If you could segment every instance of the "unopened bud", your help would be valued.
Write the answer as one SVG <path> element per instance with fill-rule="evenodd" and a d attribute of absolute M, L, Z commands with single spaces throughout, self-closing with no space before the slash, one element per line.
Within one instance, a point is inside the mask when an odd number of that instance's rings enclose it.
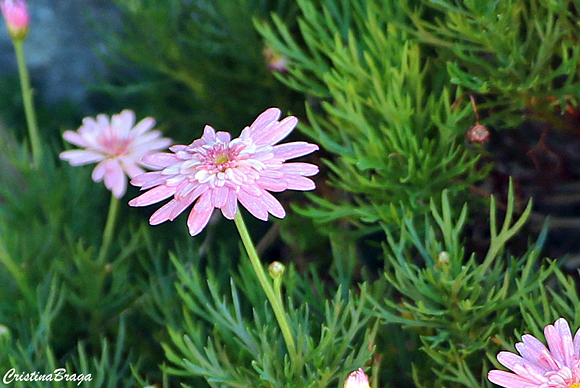
<path fill-rule="evenodd" d="M 8 31 L 13 40 L 23 40 L 26 36 L 28 32 L 30 21 L 30 16 L 27 9 L 26 0 L 0 0 L 0 8 L 4 18 L 6 25 Z"/>
<path fill-rule="evenodd" d="M 474 126 L 473 126 L 468 130 L 466 135 L 468 140 L 474 143 L 486 143 L 489 141 L 490 133 L 487 127 L 478 123 Z"/>
<path fill-rule="evenodd" d="M 344 384 L 344 388 L 370 388 L 369 381 L 367 376 L 362 368 L 359 369 L 349 374 L 349 375 Z"/>
<path fill-rule="evenodd" d="M 287 61 L 286 57 L 276 52 L 272 49 L 270 47 L 266 46 L 263 51 L 264 57 L 268 65 L 268 69 L 272 71 L 277 71 L 283 73 L 287 72 Z"/>
<path fill-rule="evenodd" d="M 441 251 L 437 256 L 437 265 L 443 267 L 445 267 L 449 265 L 450 263 L 450 257 L 449 253 L 445 251 Z"/>
<path fill-rule="evenodd" d="M 0 347 L 2 347 L 7 346 L 10 342 L 11 337 L 11 333 L 8 327 L 2 324 L 0 324 Z"/>
<path fill-rule="evenodd" d="M 281 263 L 277 261 L 273 261 L 269 266 L 269 272 L 270 276 L 274 279 L 281 279 L 285 270 L 285 266 Z"/>

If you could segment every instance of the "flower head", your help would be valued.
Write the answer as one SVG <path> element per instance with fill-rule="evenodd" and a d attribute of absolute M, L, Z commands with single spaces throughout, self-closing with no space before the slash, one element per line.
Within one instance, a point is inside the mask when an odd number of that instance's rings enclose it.
<path fill-rule="evenodd" d="M 284 163 L 289 159 L 306 155 L 318 149 L 317 145 L 304 142 L 292 142 L 275 146 L 294 129 L 298 120 L 291 115 L 278 122 L 281 111 L 276 108 L 270 108 L 261 114 L 251 126 L 245 128 L 239 137 L 233 140 L 228 132 L 215 132 L 211 126 L 206 126 L 202 137 L 189 145 L 176 145 L 169 148 L 172 153 L 155 153 L 143 158 L 146 162 L 159 168 L 161 171 L 149 172 L 131 179 L 131 183 L 149 191 L 128 202 L 132 206 L 146 206 L 173 197 L 170 201 L 155 212 L 150 219 L 152 226 L 173 219 L 194 203 L 187 221 L 190 234 L 194 237 L 205 227 L 214 209 L 218 207 L 226 218 L 233 219 L 236 214 L 238 201 L 254 216 L 262 220 L 268 220 L 268 213 L 280 218 L 285 217 L 285 211 L 281 205 L 268 191 L 279 192 L 287 189 L 300 190 L 311 190 L 315 188 L 314 182 L 305 177 L 315 175 L 319 167 L 306 163 Z"/>
<path fill-rule="evenodd" d="M 344 384 L 344 388 L 370 388 L 368 378 L 363 369 L 359 367 L 359 369 L 349 374 L 347 379 Z"/>
<path fill-rule="evenodd" d="M 508 352 L 500 352 L 497 356 L 498 361 L 515 373 L 499 370 L 491 370 L 488 374 L 488 379 L 495 384 L 508 388 L 580 388 L 580 329 L 573 338 L 568 322 L 561 317 L 554 324 L 545 327 L 544 332 L 548 347 L 534 337 L 528 334 L 522 336 L 522 342 L 516 344 L 515 347 L 521 356 Z"/>
<path fill-rule="evenodd" d="M 150 117 L 145 118 L 135 125 L 135 113 L 130 110 L 124 110 L 118 114 L 113 115 L 110 120 L 108 116 L 103 114 L 97 115 L 96 119 L 89 117 L 83 118 L 83 125 L 76 131 L 65 131 L 62 136 L 67 141 L 84 149 L 63 151 L 59 157 L 74 166 L 98 163 L 91 176 L 96 183 L 104 180 L 105 185 L 118 199 L 125 194 L 127 186 L 127 179 L 126 175 L 132 178 L 145 172 L 142 167 L 153 168 L 141 160 L 147 154 L 167 148 L 171 144 L 171 140 L 161 137 L 161 131 L 151 130 L 155 124 L 155 120 Z"/>
<path fill-rule="evenodd" d="M 30 16 L 28 12 L 25 0 L 0 0 L 0 8 L 4 18 L 6 25 L 8 31 L 13 40 L 21 40 L 25 38 L 28 32 L 30 20 Z"/>

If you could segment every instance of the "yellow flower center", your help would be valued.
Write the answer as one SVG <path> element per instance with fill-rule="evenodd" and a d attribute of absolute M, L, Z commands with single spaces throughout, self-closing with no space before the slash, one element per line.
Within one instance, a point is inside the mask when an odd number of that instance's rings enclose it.
<path fill-rule="evenodd" d="M 222 155 L 217 158 L 216 159 L 216 164 L 221 164 L 226 162 L 230 160 L 228 158 L 226 154 Z"/>

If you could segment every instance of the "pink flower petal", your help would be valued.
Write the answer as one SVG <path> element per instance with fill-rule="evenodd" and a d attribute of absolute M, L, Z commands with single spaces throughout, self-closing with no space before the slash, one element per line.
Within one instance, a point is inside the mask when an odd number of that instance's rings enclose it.
<path fill-rule="evenodd" d="M 130 206 L 147 206 L 151 204 L 159 202 L 172 196 L 175 192 L 175 187 L 171 187 L 163 185 L 156 187 L 133 199 L 129 203 Z"/>
<path fill-rule="evenodd" d="M 187 221 L 187 225 L 191 236 L 194 236 L 200 233 L 207 224 L 212 214 L 213 210 L 208 210 L 201 213 L 197 212 L 196 210 L 192 210 L 189 215 Z"/>
<path fill-rule="evenodd" d="M 541 342 L 531 335 L 526 334 L 522 336 L 522 342 L 515 345 L 516 348 L 523 358 L 531 361 L 535 363 L 540 367 L 546 370 L 546 371 L 557 366 L 555 359 L 550 355 L 548 349 Z"/>
<path fill-rule="evenodd" d="M 523 358 L 513 353 L 505 351 L 501 351 L 497 356 L 497 359 L 501 364 L 510 369 L 511 369 L 515 366 L 513 365 L 521 364 L 524 360 Z"/>
<path fill-rule="evenodd" d="M 544 328 L 544 334 L 546 338 L 550 352 L 560 365 L 566 365 L 565 358 L 565 353 L 562 339 L 556 327 L 552 325 L 549 325 Z"/>
<path fill-rule="evenodd" d="M 98 129 L 102 129 L 106 127 L 109 127 L 111 124 L 108 116 L 104 114 L 100 114 L 96 116 L 96 122 L 95 126 L 97 127 L 101 127 Z"/>
<path fill-rule="evenodd" d="M 102 181 L 107 171 L 106 161 L 101 161 L 103 162 L 98 163 L 96 167 L 93 169 L 92 176 L 93 181 L 98 182 Z"/>
<path fill-rule="evenodd" d="M 130 110 L 123 110 L 121 113 L 111 116 L 111 123 L 110 127 L 113 132 L 114 136 L 118 138 L 127 138 L 131 129 L 135 122 L 135 113 Z"/>
<path fill-rule="evenodd" d="M 212 143 L 216 141 L 216 136 L 215 131 L 212 126 L 207 125 L 204 127 L 204 131 L 202 136 L 200 140 L 204 144 Z"/>
<path fill-rule="evenodd" d="M 194 206 L 194 210 L 197 212 L 202 213 L 206 212 L 214 208 L 211 198 L 212 196 L 212 192 L 213 191 L 210 190 L 206 191 L 200 196 L 198 200 Z"/>
<path fill-rule="evenodd" d="M 272 179 L 267 177 L 261 176 L 257 181 L 256 179 L 256 184 L 263 189 L 276 192 L 282 192 L 288 188 L 288 182 L 284 179 Z"/>
<path fill-rule="evenodd" d="M 287 175 L 286 180 L 288 184 L 288 189 L 297 190 L 307 191 L 308 190 L 312 190 L 316 187 L 314 182 L 311 179 L 300 176 L 288 176 Z"/>
<path fill-rule="evenodd" d="M 153 213 L 149 220 L 151 225 L 157 225 L 161 223 L 171 219 L 170 216 L 173 212 L 176 205 L 178 201 L 173 199 Z"/>
<path fill-rule="evenodd" d="M 150 130 L 154 127 L 156 122 L 154 118 L 149 117 L 145 117 L 147 118 L 144 118 L 135 125 L 131 132 L 133 137 L 138 138 Z"/>
<path fill-rule="evenodd" d="M 142 162 L 157 168 L 164 168 L 179 162 L 181 160 L 173 154 L 161 152 L 159 153 L 151 153 L 147 155 L 142 158 Z"/>
<path fill-rule="evenodd" d="M 222 214 L 228 219 L 233 220 L 237 211 L 237 199 L 236 194 L 234 189 L 229 189 L 225 204 L 221 207 Z"/>
<path fill-rule="evenodd" d="M 132 179 L 134 177 L 142 174 L 145 173 L 145 170 L 136 164 L 129 161 L 125 162 L 123 159 L 119 160 L 121 167 L 128 177 Z"/>
<path fill-rule="evenodd" d="M 280 109 L 276 108 L 269 108 L 258 116 L 255 120 L 251 125 L 249 129 L 252 137 L 256 137 L 257 138 L 261 137 L 261 132 L 267 127 L 279 118 L 281 113 Z"/>
<path fill-rule="evenodd" d="M 237 195 L 239 201 L 252 215 L 261 220 L 266 221 L 268 220 L 268 212 L 259 197 L 252 196 L 241 190 Z"/>
<path fill-rule="evenodd" d="M 568 323 L 565 319 L 561 318 L 555 322 L 554 326 L 556 329 L 560 340 L 558 342 L 563 359 L 564 365 L 572 365 L 574 352 L 573 345 L 573 341 L 571 332 L 570 327 Z"/>
<path fill-rule="evenodd" d="M 580 358 L 580 328 L 576 333 L 573 340 L 574 344 L 574 354 Z"/>
<path fill-rule="evenodd" d="M 222 187 L 218 187 L 212 190 L 211 199 L 213 206 L 219 208 L 223 207 L 226 203 L 230 189 L 224 186 L 223 186 Z"/>
<path fill-rule="evenodd" d="M 231 140 L 231 135 L 227 132 L 226 132 L 221 131 L 216 133 L 216 138 L 223 143 L 229 143 Z"/>
<path fill-rule="evenodd" d="M 261 196 L 259 198 L 270 214 L 276 217 L 281 219 L 285 217 L 286 213 L 280 202 L 269 193 L 267 191 L 263 191 Z"/>
<path fill-rule="evenodd" d="M 59 157 L 63 160 L 69 161 L 72 166 L 77 166 L 95 163 L 100 161 L 104 159 L 104 157 L 101 153 L 85 150 L 69 150 L 60 153 Z"/>
<path fill-rule="evenodd" d="M 297 118 L 292 116 L 288 116 L 274 127 L 266 127 L 258 134 L 260 135 L 256 134 L 252 137 L 256 145 L 268 144 L 266 145 L 273 145 L 277 143 L 286 137 L 296 126 L 298 122 Z"/>
<path fill-rule="evenodd" d="M 159 172 L 147 172 L 137 176 L 131 179 L 131 184 L 135 186 L 140 187 L 144 190 L 165 183 L 167 176 Z"/>
<path fill-rule="evenodd" d="M 535 385 L 530 383 L 530 381 L 524 378 L 513 373 L 497 370 L 493 370 L 488 373 L 488 378 L 492 383 L 508 388 L 521 388 L 532 387 Z"/>
<path fill-rule="evenodd" d="M 257 197 L 261 195 L 261 191 L 258 185 L 252 184 L 250 185 L 243 185 L 241 186 L 241 190 L 252 196 L 253 196 Z"/>
<path fill-rule="evenodd" d="M 319 172 L 318 166 L 308 163 L 295 162 L 291 163 L 286 163 L 281 167 L 285 174 L 290 174 L 306 176 L 313 176 Z"/>
<path fill-rule="evenodd" d="M 76 132 L 72 131 L 68 130 L 70 131 L 65 131 L 62 136 L 68 142 L 77 146 L 82 147 L 88 147 L 91 145 L 84 137 L 80 135 Z"/>
<path fill-rule="evenodd" d="M 310 144 L 305 142 L 293 142 L 274 146 L 273 151 L 275 157 L 285 160 L 303 156 L 311 153 L 318 150 L 318 146 L 314 144 Z"/>
<path fill-rule="evenodd" d="M 172 220 L 176 218 L 180 214 L 196 200 L 202 194 L 208 190 L 208 186 L 202 185 L 198 186 L 185 197 L 178 200 L 173 210 L 170 215 L 169 219 Z"/>
<path fill-rule="evenodd" d="M 105 185 L 108 189 L 112 191 L 113 195 L 117 198 L 119 198 L 123 196 L 126 190 L 127 182 L 127 178 L 124 173 L 120 165 L 115 161 L 110 161 L 112 162 L 105 161 L 105 168 L 104 181 Z"/>

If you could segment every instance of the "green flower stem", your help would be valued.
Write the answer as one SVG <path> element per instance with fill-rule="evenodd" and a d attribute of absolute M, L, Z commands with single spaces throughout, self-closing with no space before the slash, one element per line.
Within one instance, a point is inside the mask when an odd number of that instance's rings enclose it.
<path fill-rule="evenodd" d="M 42 148 L 41 147 L 39 133 L 33 102 L 33 91 L 30 85 L 30 80 L 24 57 L 23 40 L 15 40 L 14 44 L 20 80 L 27 126 L 32 150 L 33 161 L 33 165 L 35 168 L 39 167 L 41 160 Z"/>
<path fill-rule="evenodd" d="M 238 210 L 234 220 L 251 263 L 254 269 L 259 281 L 269 300 L 274 312 L 285 341 L 291 360 L 295 360 L 296 356 L 296 349 L 294 341 L 286 315 L 278 285 L 278 292 L 275 291 L 261 263 L 254 245 L 244 222 L 240 211 Z"/>
<path fill-rule="evenodd" d="M 107 220 L 103 235 L 102 243 L 98 259 L 98 263 L 103 263 L 107 255 L 112 238 L 118 212 L 120 200 L 111 193 L 111 198 Z"/>
<path fill-rule="evenodd" d="M 18 287 L 26 299 L 28 303 L 34 305 L 35 301 L 35 298 L 32 291 L 29 286 L 25 277 L 21 269 L 14 261 L 7 250 L 2 240 L 0 240 L 0 263 L 2 263 L 10 273 L 13 277 Z"/>
<path fill-rule="evenodd" d="M 273 278 L 273 287 L 276 298 L 283 307 L 283 301 L 281 289 L 282 282 L 282 278 L 280 277 L 275 277 L 277 278 Z"/>

